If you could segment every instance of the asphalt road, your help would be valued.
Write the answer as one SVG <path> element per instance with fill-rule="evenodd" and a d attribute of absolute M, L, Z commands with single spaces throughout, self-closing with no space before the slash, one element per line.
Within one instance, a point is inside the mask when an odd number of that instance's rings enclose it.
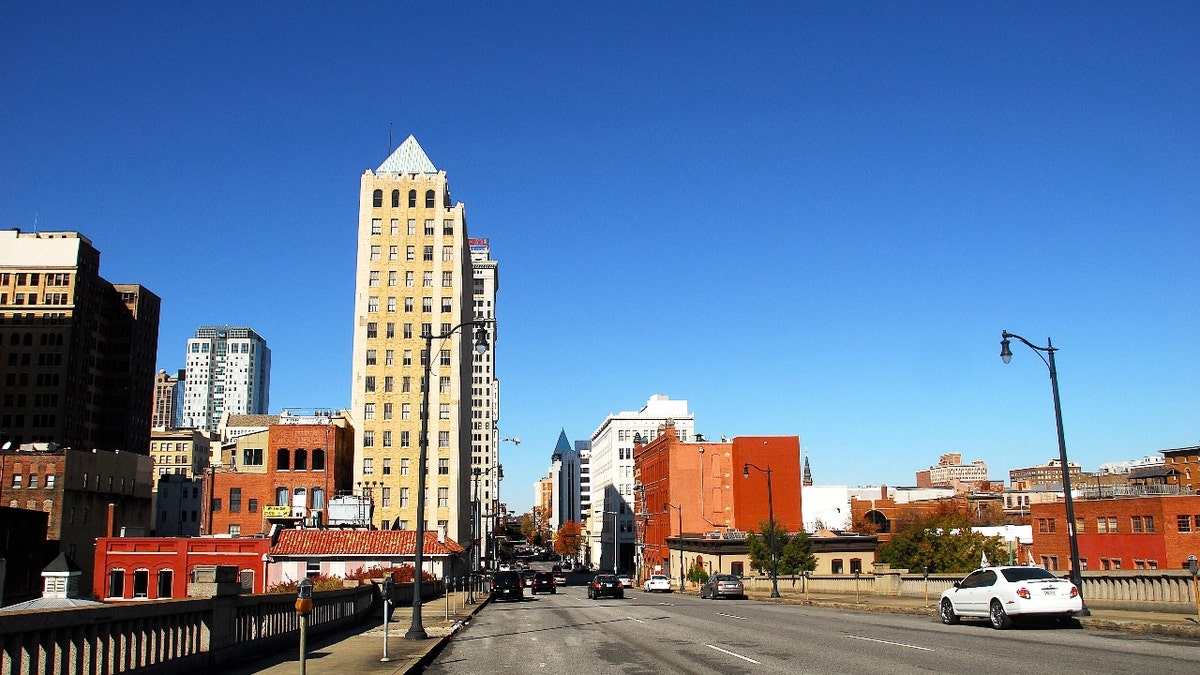
<path fill-rule="evenodd" d="M 1123 673 L 1190 674 L 1200 672 L 1200 651 L 1193 640 L 1044 627 L 1022 627 L 999 632 L 982 623 L 945 626 L 930 617 L 840 610 L 739 600 L 701 600 L 694 595 L 650 594 L 628 588 L 625 599 L 588 600 L 583 585 L 571 585 L 552 595 L 527 596 L 523 602 L 493 602 L 480 611 L 473 622 L 453 638 L 426 672 L 452 674 L 541 673 L 570 674 L 627 673 L 877 673 L 881 674 L 1001 672 L 1070 673 Z"/>

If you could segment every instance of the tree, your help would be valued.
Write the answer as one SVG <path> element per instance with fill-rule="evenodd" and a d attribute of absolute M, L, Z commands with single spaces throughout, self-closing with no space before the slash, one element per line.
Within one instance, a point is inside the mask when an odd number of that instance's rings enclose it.
<path fill-rule="evenodd" d="M 879 559 L 897 568 L 905 568 L 916 572 L 927 565 L 930 573 L 942 573 L 965 572 L 978 568 L 984 554 L 993 563 L 1007 562 L 1008 556 L 1006 545 L 1000 537 L 987 537 L 971 529 L 971 518 L 963 514 L 935 515 L 917 518 L 904 528 L 894 533 L 890 542 L 879 548 Z"/>
<path fill-rule="evenodd" d="M 693 583 L 700 584 L 705 584 L 710 576 L 700 563 L 694 563 L 690 569 L 687 572 L 686 578 Z"/>
<path fill-rule="evenodd" d="M 554 543 L 554 551 L 565 558 L 577 558 L 580 552 L 582 546 L 581 529 L 578 523 L 572 521 L 568 521 L 560 527 L 555 536 Z"/>
<path fill-rule="evenodd" d="M 776 521 L 775 528 L 776 572 L 780 575 L 792 575 L 816 569 L 817 560 L 812 553 L 811 540 L 803 529 L 792 535 L 788 532 L 786 526 Z M 751 533 L 747 540 L 751 565 L 759 569 L 767 571 L 771 570 L 770 521 L 765 519 L 759 522 L 758 533 Z"/>
<path fill-rule="evenodd" d="M 812 543 L 807 533 L 802 529 L 794 534 L 789 536 L 787 543 L 783 546 L 777 561 L 778 567 L 778 574 L 789 575 L 794 575 L 802 572 L 815 570 L 818 562 L 812 552 Z"/>

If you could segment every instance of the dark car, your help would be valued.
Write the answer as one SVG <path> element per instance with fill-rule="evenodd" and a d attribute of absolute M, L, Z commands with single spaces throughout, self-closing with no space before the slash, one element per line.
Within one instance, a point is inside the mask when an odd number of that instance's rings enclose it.
<path fill-rule="evenodd" d="M 524 594 L 521 577 L 517 572 L 507 571 L 499 571 L 492 577 L 490 588 L 490 596 L 493 600 L 504 599 L 515 600 L 519 601 L 523 600 Z"/>
<path fill-rule="evenodd" d="M 589 584 L 587 594 L 589 599 L 598 599 L 603 596 L 608 596 L 619 599 L 623 598 L 624 594 L 624 590 L 622 584 L 616 576 L 611 574 L 600 574 L 595 576 Z"/>
<path fill-rule="evenodd" d="M 556 594 L 556 581 L 552 572 L 539 571 L 535 573 L 533 585 L 531 587 L 531 593 L 535 594 L 539 592 L 548 592 L 552 594 Z"/>
<path fill-rule="evenodd" d="M 534 582 L 536 571 L 531 569 L 525 569 L 519 572 L 522 584 L 522 586 L 530 588 L 534 587 Z"/>
<path fill-rule="evenodd" d="M 737 576 L 726 574 L 713 574 L 700 589 L 700 598 L 717 599 L 723 597 L 729 597 L 746 598 L 743 584 Z"/>

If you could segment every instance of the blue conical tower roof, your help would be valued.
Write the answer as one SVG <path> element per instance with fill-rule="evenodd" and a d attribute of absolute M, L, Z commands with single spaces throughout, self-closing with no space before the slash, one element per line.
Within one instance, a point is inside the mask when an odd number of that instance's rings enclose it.
<path fill-rule="evenodd" d="M 565 429 L 560 431 L 560 435 L 556 444 L 554 452 L 552 456 L 552 461 L 559 461 L 564 453 L 568 453 L 572 450 L 571 445 L 565 433 Z"/>

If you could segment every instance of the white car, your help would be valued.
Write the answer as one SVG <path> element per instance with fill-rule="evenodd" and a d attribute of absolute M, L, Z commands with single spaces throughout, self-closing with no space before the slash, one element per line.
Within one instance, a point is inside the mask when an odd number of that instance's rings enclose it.
<path fill-rule="evenodd" d="M 942 593 L 938 613 L 942 622 L 949 625 L 958 623 L 960 618 L 987 618 L 995 629 L 1010 628 L 1014 617 L 1021 618 L 1043 617 L 1052 618 L 1061 623 L 1068 621 L 1074 613 L 1082 610 L 1083 602 L 1079 592 L 1074 584 L 1040 567 L 1028 566 L 1003 566 L 978 569 Z"/>
<path fill-rule="evenodd" d="M 669 578 L 665 575 L 655 574 L 646 579 L 643 586 L 643 590 L 648 593 L 656 591 L 665 592 L 671 592 L 672 589 Z"/>
<path fill-rule="evenodd" d="M 634 584 L 632 577 L 625 574 L 621 574 L 616 577 L 620 581 L 622 588 L 632 588 Z"/>

